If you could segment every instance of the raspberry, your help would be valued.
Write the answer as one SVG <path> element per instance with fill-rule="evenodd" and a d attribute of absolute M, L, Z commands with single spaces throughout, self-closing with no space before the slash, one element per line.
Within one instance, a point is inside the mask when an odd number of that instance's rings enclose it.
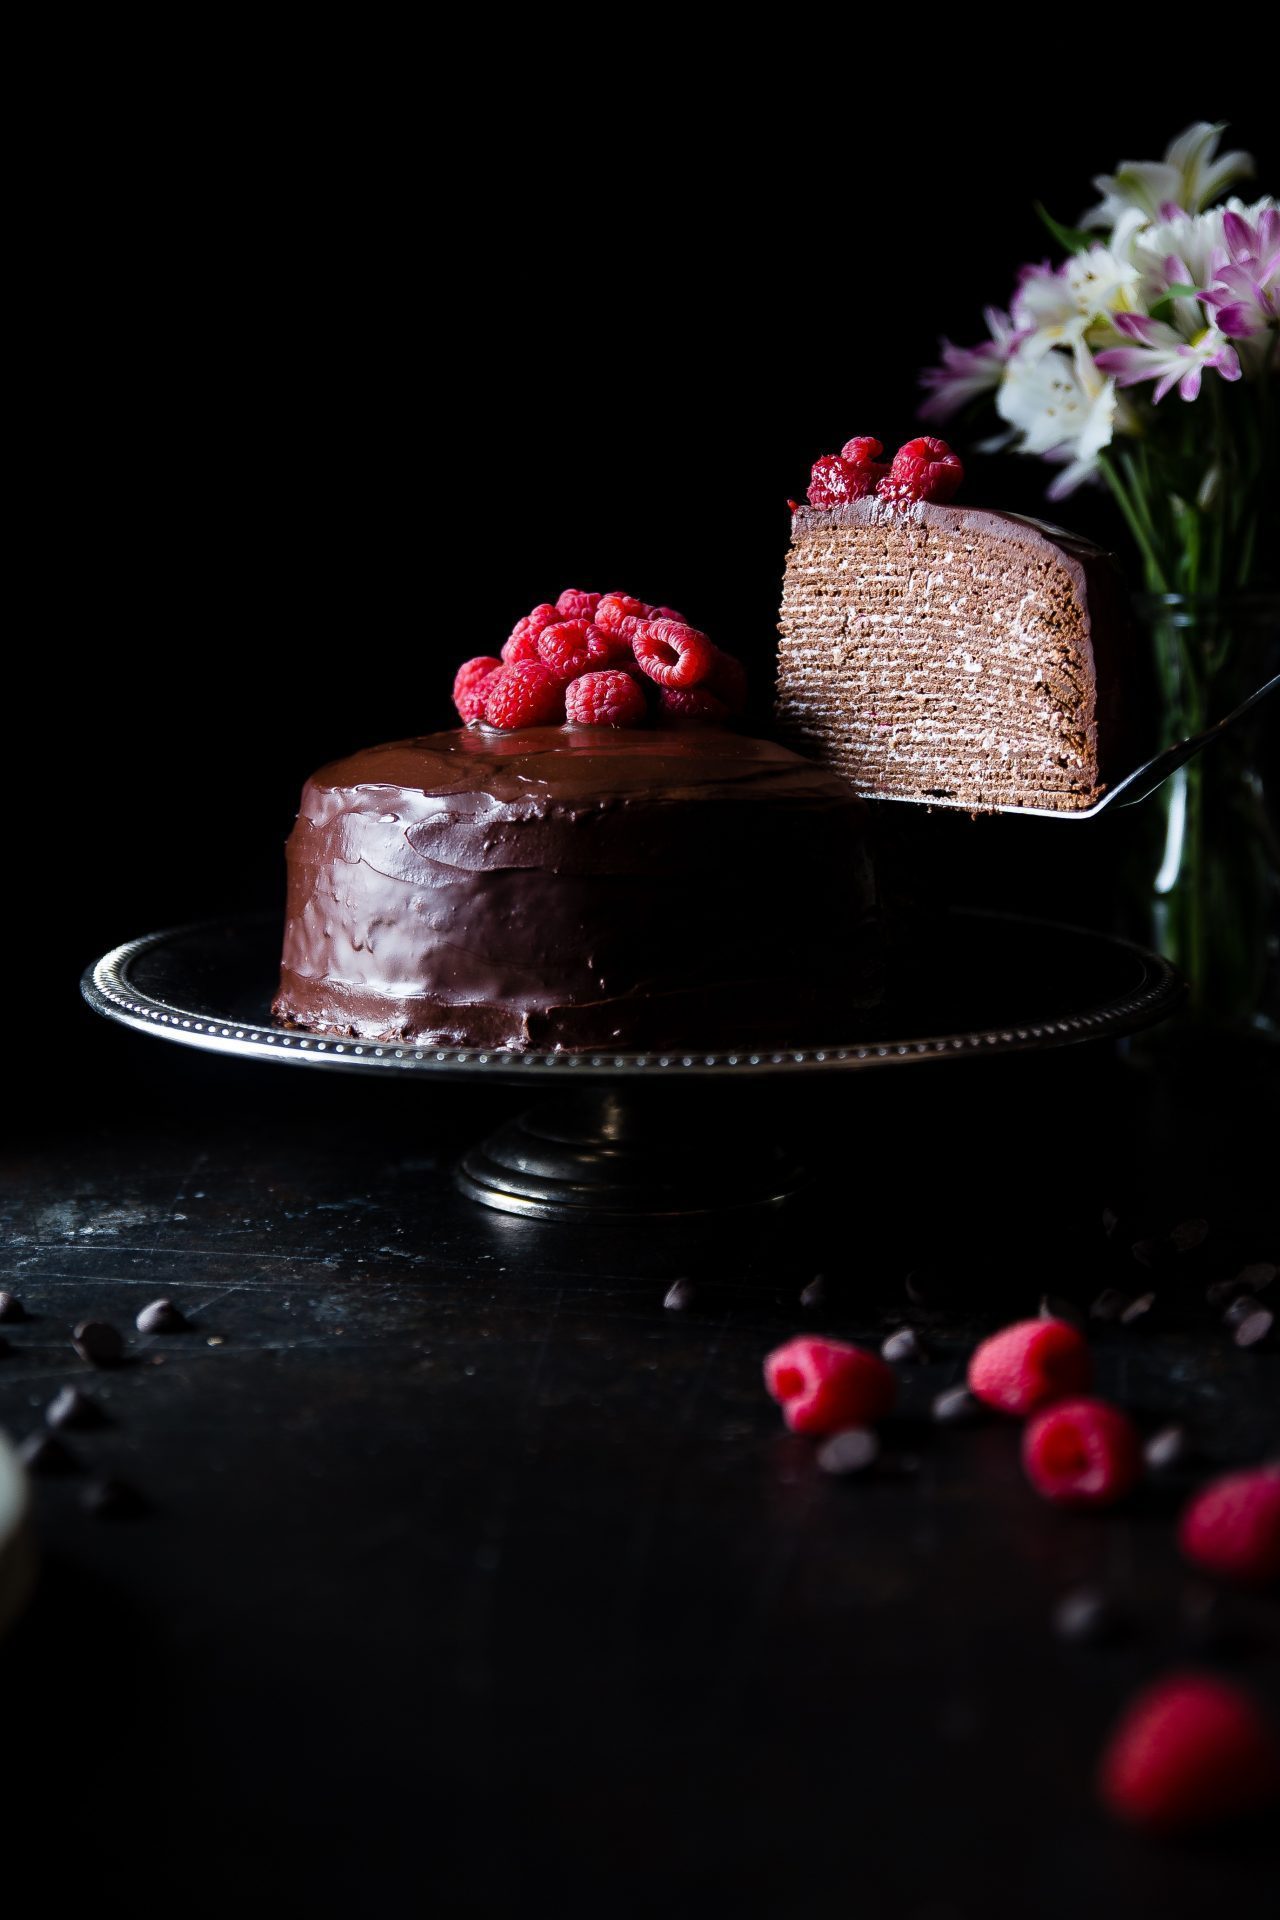
<path fill-rule="evenodd" d="M 660 605 L 654 605 L 645 607 L 644 617 L 649 620 L 669 620 L 684 625 L 689 624 L 683 614 L 673 608 Z"/>
<path fill-rule="evenodd" d="M 748 684 L 746 669 L 737 658 L 716 647 L 712 667 L 705 683 L 706 690 L 723 703 L 731 714 L 740 715 L 747 705 Z"/>
<path fill-rule="evenodd" d="M 1111 1734 L 1099 1768 L 1098 1791 L 1107 1810 L 1120 1821 L 1159 1833 L 1211 1827 L 1263 1809 L 1280 1795 L 1280 1744 L 1252 1698 L 1236 1686 L 1211 1675 L 1188 1670 L 1166 1675 L 1131 1701 Z"/>
<path fill-rule="evenodd" d="M 883 445 L 878 439 L 868 436 L 856 436 L 845 443 L 841 450 L 841 458 L 847 463 L 857 468 L 874 469 L 878 475 L 888 471 L 888 464 L 881 462 L 880 457 L 883 453 Z"/>
<path fill-rule="evenodd" d="M 635 631 L 632 640 L 635 656 L 645 674 L 663 686 L 692 687 L 705 680 L 713 667 L 715 650 L 708 638 L 697 630 L 678 622 L 659 620 L 641 622 Z"/>
<path fill-rule="evenodd" d="M 543 629 L 537 640 L 538 657 L 565 683 L 584 673 L 603 666 L 611 660 L 616 650 L 613 637 L 601 632 L 585 619 L 559 622 Z"/>
<path fill-rule="evenodd" d="M 544 627 L 561 621 L 564 617 L 557 608 L 547 603 L 542 603 L 517 622 L 501 651 L 502 661 L 507 664 L 538 659 L 537 638 Z"/>
<path fill-rule="evenodd" d="M 1214 1481 L 1191 1500 L 1182 1513 L 1177 1534 L 1182 1555 L 1206 1571 L 1248 1585 L 1265 1586 L 1280 1579 L 1280 1464 L 1229 1474 Z"/>
<path fill-rule="evenodd" d="M 944 441 L 931 437 L 921 437 L 906 443 L 895 455 L 887 477 L 880 481 L 876 491 L 881 497 L 898 502 L 920 501 L 945 502 L 952 498 L 963 481 L 964 469 L 959 458 Z"/>
<path fill-rule="evenodd" d="M 893 1370 L 874 1353 L 856 1346 L 816 1336 L 799 1336 L 768 1354 L 764 1363 L 765 1384 L 772 1397 L 780 1403 L 787 1426 L 797 1434 L 826 1434 L 852 1426 L 872 1425 L 891 1409 L 898 1385 Z"/>
<path fill-rule="evenodd" d="M 669 724 L 689 723 L 703 725 L 726 726 L 731 716 L 726 705 L 705 687 L 683 689 L 663 686 L 659 690 L 659 708 L 662 721 Z"/>
<path fill-rule="evenodd" d="M 1071 1506 L 1103 1506 L 1113 1504 L 1129 1493 L 1141 1477 L 1143 1462 L 1141 1443 L 1136 1427 L 1126 1414 L 1100 1400 L 1083 1398 L 1057 1402 L 1030 1419 L 1023 1433 L 1022 1450 L 1024 1470 L 1036 1491 L 1051 1502 Z"/>
<path fill-rule="evenodd" d="M 558 597 L 556 606 L 563 619 L 577 619 L 592 620 L 602 596 L 600 594 L 577 589 L 565 589 Z"/>
<path fill-rule="evenodd" d="M 566 717 L 569 723 L 580 726 L 631 727 L 643 724 L 648 713 L 643 691 L 634 676 L 622 671 L 592 671 L 570 682 L 565 694 Z"/>
<path fill-rule="evenodd" d="M 813 465 L 807 495 L 810 504 L 819 508 L 828 508 L 867 496 L 873 492 L 882 469 L 856 466 L 839 455 L 821 456 Z"/>
<path fill-rule="evenodd" d="M 488 725 L 505 730 L 553 724 L 563 718 L 564 692 L 562 684 L 553 672 L 539 660 L 517 662 L 503 667 L 488 683 L 484 717 Z"/>
<path fill-rule="evenodd" d="M 970 1359 L 967 1384 L 975 1397 L 992 1407 L 1018 1416 L 1027 1414 L 1054 1401 L 1087 1392 L 1093 1376 L 1089 1347 L 1080 1332 L 1066 1321 L 1050 1318 L 1020 1322 L 1006 1327 L 980 1344 Z"/>
<path fill-rule="evenodd" d="M 479 656 L 465 662 L 458 670 L 453 683 L 453 698 L 456 709 L 465 723 L 483 718 L 487 683 L 494 673 L 501 669 L 502 661 L 492 656 Z"/>
<path fill-rule="evenodd" d="M 615 631 L 625 617 L 644 619 L 647 615 L 646 605 L 631 596 L 620 593 L 610 593 L 602 596 L 595 611 L 594 620 L 596 625 L 606 631 Z"/>

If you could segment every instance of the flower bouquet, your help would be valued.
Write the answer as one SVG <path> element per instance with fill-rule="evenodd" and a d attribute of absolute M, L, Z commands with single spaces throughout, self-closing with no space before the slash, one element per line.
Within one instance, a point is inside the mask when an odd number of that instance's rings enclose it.
<path fill-rule="evenodd" d="M 1070 228 L 1038 209 L 1063 257 L 1022 268 L 1008 309 L 986 309 L 987 339 L 970 348 L 942 342 L 941 364 L 923 374 L 925 418 L 943 420 L 963 411 L 993 410 L 998 430 L 983 446 L 1039 456 L 1055 469 L 1046 492 L 1056 502 L 1090 481 L 1110 489 L 1136 546 L 1146 591 L 1140 606 L 1152 637 L 1166 739 L 1200 730 L 1275 671 L 1280 644 L 1277 381 L 1280 364 L 1280 211 L 1274 198 L 1221 198 L 1254 168 L 1245 152 L 1218 153 L 1222 127 L 1197 122 L 1171 143 L 1162 161 L 1126 164 L 1094 182 L 1101 198 Z M 1200 1017 L 1274 1030 L 1280 862 L 1275 816 L 1266 809 L 1255 739 L 1237 737 L 1186 768 L 1164 788 L 1164 836 L 1154 878 L 1155 938 L 1191 976 L 1193 1009 Z"/>

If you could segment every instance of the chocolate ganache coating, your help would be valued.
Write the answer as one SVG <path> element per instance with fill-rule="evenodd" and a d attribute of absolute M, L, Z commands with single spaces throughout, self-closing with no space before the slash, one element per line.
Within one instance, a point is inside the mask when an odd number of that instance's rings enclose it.
<path fill-rule="evenodd" d="M 515 1049 L 795 1045 L 838 1035 L 843 1013 L 875 996 L 879 941 L 865 807 L 843 780 L 775 744 L 712 730 L 621 732 L 553 727 L 506 733 L 471 727 L 370 748 L 323 768 L 307 782 L 287 851 L 288 903 L 277 1017 L 314 1031 L 363 1039 Z"/>

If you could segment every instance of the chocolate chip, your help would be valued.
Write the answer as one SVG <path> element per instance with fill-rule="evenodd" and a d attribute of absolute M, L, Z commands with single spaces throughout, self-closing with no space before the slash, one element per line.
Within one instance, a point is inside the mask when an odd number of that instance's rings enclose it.
<path fill-rule="evenodd" d="M 1046 1294 L 1041 1297 L 1038 1316 L 1043 1319 L 1057 1319 L 1077 1327 L 1083 1327 L 1085 1317 L 1078 1304 L 1062 1296 Z"/>
<path fill-rule="evenodd" d="M 1100 1293 L 1090 1307 L 1090 1317 L 1101 1322 L 1115 1322 L 1121 1317 L 1131 1302 L 1131 1296 L 1117 1289 L 1109 1288 Z"/>
<path fill-rule="evenodd" d="M 16 1295 L 7 1290 L 0 1290 L 0 1322 L 10 1323 L 25 1321 L 28 1317 L 21 1301 Z"/>
<path fill-rule="evenodd" d="M 1157 1294 L 1149 1291 L 1133 1299 L 1120 1314 L 1120 1320 L 1122 1325 L 1132 1325 L 1141 1321 L 1152 1309 L 1156 1303 Z"/>
<path fill-rule="evenodd" d="M 879 1443 L 875 1432 L 870 1429 L 854 1427 L 832 1434 L 817 1448 L 816 1461 L 821 1470 L 830 1474 L 844 1475 L 862 1471 L 874 1463 L 879 1453 Z"/>
<path fill-rule="evenodd" d="M 1235 1344 L 1242 1349 L 1252 1348 L 1264 1342 L 1271 1334 L 1274 1324 L 1274 1314 L 1266 1308 L 1259 1307 L 1238 1324 L 1234 1333 Z"/>
<path fill-rule="evenodd" d="M 144 1334 L 169 1334 L 187 1330 L 189 1323 L 178 1307 L 169 1298 L 160 1298 L 150 1303 L 138 1312 L 135 1322 L 138 1331 Z"/>
<path fill-rule="evenodd" d="M 694 1303 L 695 1291 L 690 1281 L 682 1278 L 675 1281 L 666 1293 L 663 1304 L 667 1310 L 676 1311 L 686 1310 Z"/>
<path fill-rule="evenodd" d="M 106 1416 L 96 1402 L 77 1388 L 69 1385 L 63 1388 L 46 1407 L 45 1418 L 48 1425 L 53 1428 L 86 1429 L 106 1424 Z"/>
<path fill-rule="evenodd" d="M 43 1475 L 65 1475 L 79 1470 L 80 1463 L 70 1449 L 56 1436 L 41 1431 L 29 1436 L 18 1449 L 18 1456 L 30 1472 Z"/>
<path fill-rule="evenodd" d="M 1210 1230 L 1208 1221 L 1200 1216 L 1182 1221 L 1171 1230 L 1168 1240 L 1178 1254 L 1187 1254 L 1199 1248 L 1208 1237 Z"/>
<path fill-rule="evenodd" d="M 93 1366 L 108 1367 L 119 1364 L 124 1354 L 123 1340 L 117 1329 L 108 1323 L 93 1321 L 84 1321 L 77 1324 L 73 1331 L 72 1344 L 82 1359 Z"/>
<path fill-rule="evenodd" d="M 927 1355 L 914 1329 L 910 1327 L 903 1327 L 886 1337 L 881 1346 L 881 1354 L 885 1360 L 895 1364 L 925 1363 Z"/>
<path fill-rule="evenodd" d="M 1175 1422 L 1161 1429 L 1146 1440 L 1144 1447 L 1144 1455 L 1148 1468 L 1155 1472 L 1163 1472 L 1182 1463 L 1186 1458 L 1189 1450 L 1186 1430 Z"/>
<path fill-rule="evenodd" d="M 939 1393 L 933 1400 L 931 1410 L 934 1421 L 943 1424 L 962 1424 L 976 1419 L 979 1409 L 978 1402 L 965 1386 L 957 1386 Z"/>
<path fill-rule="evenodd" d="M 88 1512 L 105 1519 L 131 1519 L 147 1511 L 147 1504 L 140 1494 L 129 1483 L 113 1478 L 95 1479 L 86 1487 L 82 1496 L 82 1504 Z"/>
<path fill-rule="evenodd" d="M 1257 1301 L 1252 1295 L 1240 1294 L 1233 1299 L 1223 1314 L 1224 1325 L 1233 1332 L 1241 1326 L 1254 1312 L 1259 1310 Z"/>
<path fill-rule="evenodd" d="M 1080 1587 L 1062 1596 L 1053 1609 L 1052 1624 L 1055 1634 L 1063 1640 L 1078 1644 L 1098 1644 L 1116 1637 L 1122 1624 L 1119 1612 L 1109 1598 L 1100 1588 Z"/>
<path fill-rule="evenodd" d="M 1244 1266 L 1236 1276 L 1234 1283 L 1241 1291 L 1255 1293 L 1262 1292 L 1274 1282 L 1277 1274 L 1277 1266 L 1270 1262 L 1257 1262 Z"/>
<path fill-rule="evenodd" d="M 827 1296 L 827 1285 L 825 1276 L 819 1273 L 802 1290 L 799 1297 L 801 1306 L 807 1308 L 813 1308 L 824 1304 Z"/>

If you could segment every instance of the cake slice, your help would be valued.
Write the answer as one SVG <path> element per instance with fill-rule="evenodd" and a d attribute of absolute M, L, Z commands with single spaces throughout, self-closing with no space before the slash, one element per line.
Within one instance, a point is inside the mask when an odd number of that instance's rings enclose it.
<path fill-rule="evenodd" d="M 826 508 L 796 507 L 784 583 L 780 625 L 778 715 L 790 744 L 845 776 L 864 794 L 984 810 L 1014 807 L 1069 811 L 1091 807 L 1119 771 L 1119 661 L 1126 605 L 1123 583 L 1110 556 L 1073 536 L 1017 515 L 920 501 L 904 505 L 868 496 Z"/>

